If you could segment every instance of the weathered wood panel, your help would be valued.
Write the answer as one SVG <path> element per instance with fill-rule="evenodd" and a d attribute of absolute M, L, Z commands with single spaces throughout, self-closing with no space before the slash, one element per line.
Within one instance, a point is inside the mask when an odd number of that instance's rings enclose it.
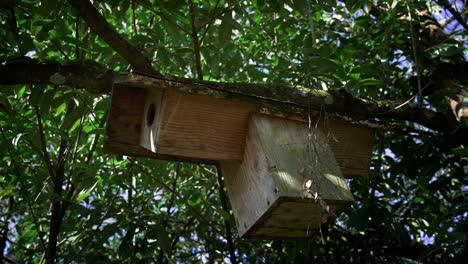
<path fill-rule="evenodd" d="M 196 96 L 182 93 L 153 90 L 124 86 L 116 86 L 113 90 L 110 115 L 107 126 L 105 148 L 110 151 L 121 154 L 150 157 L 191 162 L 213 163 L 220 160 L 240 160 L 243 154 L 249 114 L 256 110 L 252 105 L 227 101 L 203 96 Z"/>
<path fill-rule="evenodd" d="M 249 238 L 254 239 L 298 239 L 311 237 L 320 227 L 319 223 L 327 216 L 322 214 L 319 203 L 311 199 L 306 199 L 294 197 L 281 197 L 276 202 L 255 225 L 251 229 Z M 330 208 L 331 219 L 340 214 L 349 204 L 349 202 L 328 200 L 327 204 Z"/>
<path fill-rule="evenodd" d="M 265 115 L 255 114 L 251 116 L 246 142 L 246 147 L 242 162 L 221 162 L 221 168 L 225 177 L 228 193 L 237 223 L 239 234 L 246 238 L 303 238 L 309 235 L 307 231 L 318 228 L 322 222 L 322 218 L 327 219 L 322 214 L 318 203 L 321 199 L 323 204 L 329 206 L 332 215 L 354 200 L 331 150 L 327 143 L 326 136 L 321 130 L 313 131 L 312 137 L 308 137 L 309 131 L 303 123 Z M 308 189 L 304 187 L 307 181 L 312 181 Z M 315 199 L 316 191 L 321 198 Z"/>
<path fill-rule="evenodd" d="M 265 155 L 257 132 L 253 129 L 249 129 L 246 141 L 246 147 L 242 162 L 221 162 L 221 169 L 226 182 L 226 187 L 233 212 L 235 216 L 239 234 L 242 236 L 264 215 L 280 196 L 279 190 L 271 176 L 271 168 Z"/>
<path fill-rule="evenodd" d="M 251 105 L 212 98 L 208 96 L 197 96 L 176 92 L 165 91 L 163 99 L 162 114 L 160 128 L 160 132 L 157 147 L 159 153 L 177 156 L 194 157 L 210 160 L 241 160 L 243 155 L 249 114 L 256 109 Z"/>
<path fill-rule="evenodd" d="M 321 122 L 320 127 L 327 136 L 327 140 L 345 177 L 360 176 L 368 176 L 369 163 L 372 156 L 374 129 L 369 127 L 353 125 L 347 121 L 341 120 L 331 120 L 329 121 Z"/>
<path fill-rule="evenodd" d="M 104 148 L 117 153 L 129 155 L 154 156 L 155 153 L 148 151 L 141 147 L 140 143 L 140 139 L 143 128 L 143 118 L 145 114 L 144 110 L 145 106 L 144 104 L 147 93 L 145 89 L 125 86 L 120 86 L 114 89 L 112 95 L 111 108 L 106 131 L 106 138 Z"/>

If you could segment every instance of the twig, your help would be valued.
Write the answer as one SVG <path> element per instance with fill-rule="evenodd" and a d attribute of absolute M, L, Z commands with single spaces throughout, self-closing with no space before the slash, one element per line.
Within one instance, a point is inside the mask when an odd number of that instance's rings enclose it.
<path fill-rule="evenodd" d="M 55 172 L 53 167 L 51 163 L 51 160 L 49 154 L 47 150 L 46 143 L 43 126 L 42 121 L 42 117 L 38 105 L 34 105 L 34 106 L 36 113 L 39 136 L 44 159 L 44 161 L 48 170 L 50 176 L 55 184 L 59 184 L 56 181 Z M 37 86 L 36 89 L 38 89 Z"/>
<path fill-rule="evenodd" d="M 9 225 L 11 217 L 11 212 L 13 208 L 14 198 L 12 194 L 8 199 L 8 207 L 5 212 L 5 213 L 2 212 L 3 216 L 4 214 L 4 219 L 3 224 L 4 222 L 3 230 L 1 230 L 0 245 L 0 256 L 3 260 L 4 256 L 5 249 L 7 244 L 9 228 Z M 0 263 L 4 263 L 1 260 Z"/>
<path fill-rule="evenodd" d="M 114 201 L 118 195 L 112 195 L 109 203 L 106 208 L 106 210 L 102 217 L 100 219 L 97 225 L 92 229 L 91 236 L 87 238 L 89 239 L 87 240 L 95 238 L 94 237 L 94 231 L 99 231 L 99 230 L 107 217 L 108 214 L 112 205 L 113 205 Z M 81 249 L 74 255 L 73 259 L 77 259 L 77 257 L 87 248 L 85 247 L 81 247 Z M 72 246 L 73 245 L 68 245 L 68 247 Z M 75 245 L 77 242 L 78 241 L 75 241 Z M 80 238 L 80 240 L 82 236 L 83 237 L 82 235 Z"/>
<path fill-rule="evenodd" d="M 201 61 L 200 46 L 198 36 L 198 30 L 196 25 L 195 16 L 195 4 L 193 0 L 190 0 L 189 8 L 190 12 L 190 19 L 192 31 L 191 34 L 192 39 L 194 48 L 195 57 L 196 75 L 198 80 L 203 80 L 203 74 L 201 65 Z"/>
<path fill-rule="evenodd" d="M 39 228 L 40 225 L 39 224 L 36 217 L 35 216 L 33 209 L 30 203 L 28 203 L 28 206 L 32 217 L 37 231 L 38 232 L 39 240 L 42 250 L 45 252 L 46 248 L 46 244 L 41 235 L 41 232 Z"/>
<path fill-rule="evenodd" d="M 413 25 L 412 13 L 410 7 L 411 0 L 407 0 L 407 8 L 409 17 L 410 29 L 412 45 L 412 49 L 415 63 L 417 77 L 418 95 L 418 105 L 421 109 L 423 106 L 423 99 L 422 88 L 420 72 L 420 65 L 416 49 L 417 48 L 416 43 L 416 38 Z"/>
<path fill-rule="evenodd" d="M 140 171 L 147 176 L 151 178 L 159 184 L 160 186 L 169 191 L 175 193 L 176 196 L 184 203 L 187 208 L 191 210 L 194 215 L 196 216 L 199 221 L 209 226 L 211 226 L 210 222 L 205 218 L 192 206 L 188 203 L 185 198 L 161 180 L 148 172 L 143 166 L 135 162 L 134 159 L 130 158 L 128 160 L 130 161 L 132 165 L 134 165 L 139 168 Z M 226 239 L 225 235 L 218 229 L 214 226 L 212 226 L 213 230 L 219 235 Z"/>
<path fill-rule="evenodd" d="M 160 17 L 167 22 L 175 26 L 181 30 L 183 32 L 189 35 L 190 35 L 189 31 L 177 23 L 175 22 L 169 17 L 161 11 L 162 12 L 159 12 L 147 5 L 146 5 L 145 1 L 138 1 L 143 7 L 149 10 Z M 152 21 L 154 22 L 154 18 Z"/>
<path fill-rule="evenodd" d="M 62 54 L 62 57 L 63 55 L 68 62 L 70 59 L 70 58 L 67 53 L 66 54 L 58 43 L 57 45 L 57 43 L 54 39 L 50 39 L 50 42 L 56 47 L 60 54 Z"/>
<path fill-rule="evenodd" d="M 416 93 L 407 100 L 394 108 L 384 112 L 374 114 L 377 115 L 383 115 L 396 110 L 404 106 L 412 101 L 415 97 L 419 95 L 419 91 Z M 421 90 L 422 93 L 431 83 L 432 82 L 428 82 Z"/>
<path fill-rule="evenodd" d="M 18 50 L 22 56 L 24 53 L 24 52 L 21 46 L 21 40 L 20 40 L 18 27 L 16 19 L 15 11 L 15 7 L 14 0 L 10 0 L 9 6 L 10 10 L 11 19 L 10 20 L 10 24 L 16 40 L 18 48 Z"/>
<path fill-rule="evenodd" d="M 213 10 L 213 12 L 210 18 L 210 19 L 206 25 L 207 25 L 203 33 L 201 38 L 200 39 L 200 43 L 203 43 L 203 41 L 209 29 L 213 23 L 214 19 L 220 14 L 215 12 L 219 4 L 220 0 L 217 0 L 217 1 Z"/>
<path fill-rule="evenodd" d="M 138 34 L 136 24 L 136 18 L 135 14 L 136 4 L 135 5 L 136 0 L 131 0 L 132 16 L 132 26 L 133 34 L 134 36 Z"/>
<path fill-rule="evenodd" d="M 89 164 L 92 158 L 92 156 L 97 145 L 100 135 L 98 134 L 96 134 L 94 138 L 93 142 L 89 150 L 85 159 L 85 163 L 88 164 Z M 103 128 L 107 120 L 107 118 L 109 113 L 108 109 L 104 114 L 99 125 L 99 128 Z"/>
<path fill-rule="evenodd" d="M 262 34 L 264 38 L 272 42 L 273 44 L 275 41 L 276 40 L 272 37 L 270 35 L 264 28 L 262 25 L 259 25 L 259 29 L 260 27 L 263 33 L 264 34 Z M 289 52 L 283 51 L 285 50 L 279 48 L 279 46 L 277 46 L 277 48 L 287 59 L 288 60 L 293 60 L 296 58 L 292 58 L 288 53 Z M 249 11 L 245 11 L 244 13 L 248 19 L 252 21 L 252 22 L 255 21 L 252 17 L 248 12 Z"/>
<path fill-rule="evenodd" d="M 311 35 L 312 42 L 312 46 L 315 48 L 317 44 L 316 41 L 315 27 L 312 16 L 312 11 L 311 7 L 310 2 L 311 1 L 307 0 L 307 15 L 309 24 L 309 28 Z"/>
<path fill-rule="evenodd" d="M 227 241 L 230 258 L 231 263 L 236 264 L 237 264 L 237 261 L 235 253 L 235 246 L 232 235 L 232 229 L 231 224 L 229 218 L 225 219 L 224 220 L 226 232 L 226 239 Z M 218 186 L 220 197 L 221 205 L 223 210 L 227 212 L 229 212 L 229 203 L 224 189 L 224 185 L 223 178 L 220 166 L 219 164 L 216 165 L 217 173 Z"/>
<path fill-rule="evenodd" d="M 80 21 L 80 16 L 78 15 L 76 15 L 75 24 L 75 38 L 76 42 L 75 47 L 75 56 L 76 60 L 79 60 L 80 58 L 80 49 L 78 44 L 80 40 L 80 27 L 79 29 Z"/>
<path fill-rule="evenodd" d="M 174 178 L 172 182 L 171 187 L 175 191 L 177 187 L 177 181 L 179 177 L 180 173 L 180 162 L 175 162 Z M 176 197 L 175 192 L 170 192 L 170 196 L 169 203 L 167 207 L 167 216 L 171 218 L 172 214 L 171 211 Z M 164 251 L 161 250 L 158 256 L 158 262 L 156 263 L 163 263 L 164 259 Z M 166 226 L 169 218 L 165 218 L 162 222 L 162 226 Z M 172 242 L 171 244 L 171 250 L 172 248 Z"/>

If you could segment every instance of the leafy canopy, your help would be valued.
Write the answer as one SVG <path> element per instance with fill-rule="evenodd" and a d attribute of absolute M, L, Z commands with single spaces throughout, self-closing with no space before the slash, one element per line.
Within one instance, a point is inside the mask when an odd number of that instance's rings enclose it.
<path fill-rule="evenodd" d="M 234 219 L 222 197 L 224 190 L 220 188 L 215 167 L 113 155 L 102 151 L 103 137 L 110 99 L 110 94 L 93 94 L 72 86 L 24 84 L 0 86 L 0 263 L 89 263 L 119 263 L 152 262 L 165 263 L 234 262 L 257 263 L 284 262 L 393 262 L 397 263 L 428 262 L 443 263 L 461 261 L 468 255 L 468 155 L 467 148 L 448 135 L 424 128 L 411 120 L 397 121 L 402 130 L 378 130 L 368 178 L 354 178 L 349 181 L 357 202 L 329 226 L 306 241 L 246 241 L 237 237 Z M 463 1 L 340 1 L 286 0 L 228 1 L 220 0 L 198 1 L 110 0 L 91 3 L 108 24 L 148 59 L 154 69 L 164 74 L 203 80 L 295 85 L 320 89 L 346 89 L 350 94 L 373 100 L 406 101 L 424 87 L 424 93 L 407 104 L 415 108 L 419 97 L 425 107 L 454 118 L 444 99 L 456 87 L 468 86 L 466 59 L 467 50 L 466 5 Z M 85 64 L 101 70 L 128 71 L 131 65 L 74 7 L 75 0 L 10 1 L 0 3 L 0 56 L 3 66 L 30 58 L 53 64 Z M 42 72 L 30 72 L 39 78 Z"/>

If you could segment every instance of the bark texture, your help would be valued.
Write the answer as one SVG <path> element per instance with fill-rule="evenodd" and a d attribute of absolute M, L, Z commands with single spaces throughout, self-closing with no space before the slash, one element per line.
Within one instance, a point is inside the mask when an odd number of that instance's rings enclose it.
<path fill-rule="evenodd" d="M 343 89 L 326 91 L 297 87 L 275 85 L 197 81 L 182 78 L 168 77 L 168 78 L 144 74 L 115 72 L 106 70 L 92 62 L 63 65 L 56 63 L 43 63 L 29 59 L 10 62 L 0 66 L 0 84 L 6 85 L 29 84 L 56 85 L 65 85 L 87 90 L 91 93 L 97 94 L 110 93 L 113 84 L 127 84 L 131 86 L 155 89 L 168 89 L 198 95 L 206 95 L 224 99 L 248 102 L 255 104 L 263 112 L 268 112 L 278 114 L 298 114 L 304 116 L 311 110 L 323 110 L 336 117 L 369 125 L 381 123 L 385 124 L 395 121 L 411 121 L 419 124 L 448 136 L 454 144 L 468 144 L 468 138 L 464 135 L 468 134 L 468 127 L 463 123 L 458 122 L 450 111 L 443 113 L 429 109 L 415 107 L 408 104 L 396 109 L 402 102 L 383 100 L 377 101 L 355 97 Z"/>

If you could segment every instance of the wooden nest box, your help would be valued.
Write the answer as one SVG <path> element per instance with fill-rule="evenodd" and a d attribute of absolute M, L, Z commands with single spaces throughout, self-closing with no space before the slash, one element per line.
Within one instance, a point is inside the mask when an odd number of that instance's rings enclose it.
<path fill-rule="evenodd" d="M 286 118 L 260 113 L 259 107 L 250 102 L 225 100 L 217 94 L 203 93 L 194 94 L 182 84 L 175 84 L 170 81 L 141 77 L 137 81 L 121 83 L 114 85 L 109 119 L 106 134 L 105 149 L 122 154 L 201 163 L 219 164 L 224 177 L 229 198 L 240 236 L 245 238 L 268 239 L 307 238 L 324 223 L 332 219 L 354 201 L 344 177 L 367 174 L 369 161 L 372 153 L 373 128 L 355 125 L 343 120 L 325 120 L 318 123 L 318 129 L 309 128 L 305 122 L 296 121 L 303 117 Z"/>

